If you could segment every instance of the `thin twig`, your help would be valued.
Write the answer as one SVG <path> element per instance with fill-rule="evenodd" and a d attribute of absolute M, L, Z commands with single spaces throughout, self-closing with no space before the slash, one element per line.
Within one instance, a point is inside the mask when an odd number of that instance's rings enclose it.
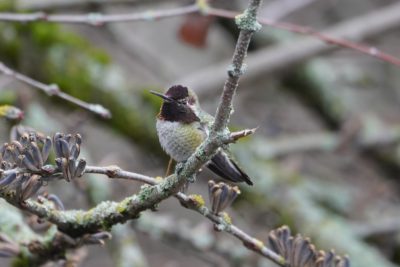
<path fill-rule="evenodd" d="M 294 39 L 293 41 L 262 49 L 252 52 L 248 57 L 248 65 L 247 72 L 243 79 L 247 81 L 254 79 L 262 75 L 263 77 L 284 71 L 288 71 L 290 67 L 306 61 L 313 57 L 333 50 L 339 46 L 327 46 L 325 42 L 321 42 L 313 36 L 310 37 Z M 374 11 L 340 23 L 326 29 L 324 32 L 327 36 L 335 36 L 342 39 L 347 40 L 359 41 L 367 38 L 371 38 L 381 33 L 394 29 L 400 25 L 400 3 L 394 3 Z M 215 93 L 215 88 L 224 81 L 221 77 L 222 69 L 228 64 L 227 60 L 201 70 L 197 70 L 191 75 L 187 75 L 174 83 L 179 84 L 184 84 L 196 89 L 197 94 L 204 97 Z M 226 15 L 230 17 L 232 15 L 230 10 Z M 380 59 L 386 60 L 384 57 Z M 394 61 L 398 62 L 398 58 Z"/>
<path fill-rule="evenodd" d="M 149 0 L 111 0 L 113 1 L 107 0 L 56 0 L 52 1 L 44 0 L 34 0 L 36 1 L 28 0 L 18 0 L 17 3 L 17 9 L 24 10 L 42 10 L 69 9 L 67 10 L 75 9 L 79 9 L 90 8 L 94 6 L 103 6 L 101 7 L 108 6 L 133 6 L 143 4 L 147 4 Z M 166 2 L 166 0 L 152 0 L 151 2 L 152 4 Z M 168 4 L 170 1 L 168 0 Z"/>
<path fill-rule="evenodd" d="M 257 129 L 258 128 L 254 128 L 252 129 L 245 129 L 240 131 L 234 132 L 230 134 L 230 143 L 233 143 L 237 141 L 242 138 L 246 137 L 255 133 Z"/>
<path fill-rule="evenodd" d="M 41 90 L 50 96 L 56 96 L 60 98 L 70 102 L 83 108 L 99 115 L 104 118 L 111 118 L 111 112 L 99 104 L 94 104 L 85 102 L 79 99 L 65 93 L 61 91 L 57 84 L 45 84 L 13 70 L 0 62 L 0 72 L 15 79 L 20 81 L 33 87 Z"/>
<path fill-rule="evenodd" d="M 90 13 L 81 15 L 61 14 L 55 14 L 53 15 L 42 12 L 20 14 L 10 13 L 0 13 L 0 21 L 30 22 L 43 21 L 47 22 L 60 23 L 87 24 L 95 26 L 100 26 L 107 23 L 116 22 L 147 21 L 151 21 L 159 19 L 182 15 L 199 11 L 199 6 L 195 4 L 193 5 L 155 11 L 149 10 L 145 12 L 122 14 L 112 14 Z"/>
<path fill-rule="evenodd" d="M 261 24 L 269 26 L 283 30 L 304 35 L 312 36 L 328 44 L 333 45 L 339 46 L 351 49 L 368 55 L 379 59 L 397 66 L 400 66 L 400 59 L 394 56 L 384 52 L 375 47 L 353 42 L 349 40 L 334 37 L 330 35 L 319 32 L 310 27 L 289 23 L 283 22 L 279 22 L 265 18 L 258 18 L 258 20 Z M 231 11 L 220 9 L 212 8 L 207 9 L 207 14 L 220 17 L 231 18 L 235 18 L 238 14 L 238 12 Z"/>

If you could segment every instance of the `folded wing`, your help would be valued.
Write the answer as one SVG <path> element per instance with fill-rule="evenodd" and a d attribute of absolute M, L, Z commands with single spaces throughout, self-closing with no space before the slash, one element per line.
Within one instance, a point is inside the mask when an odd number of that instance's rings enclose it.
<path fill-rule="evenodd" d="M 233 160 L 231 160 L 225 152 L 221 150 L 207 163 L 207 167 L 216 174 L 222 178 L 234 182 L 245 182 L 249 185 L 253 185 L 253 184 L 248 175 L 241 170 Z"/>

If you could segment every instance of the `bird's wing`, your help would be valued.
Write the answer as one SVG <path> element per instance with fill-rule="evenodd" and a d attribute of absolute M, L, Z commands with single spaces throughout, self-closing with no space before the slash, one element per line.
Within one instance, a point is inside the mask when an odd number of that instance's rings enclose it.
<path fill-rule="evenodd" d="M 215 156 L 207 163 L 207 167 L 222 178 L 234 182 L 245 182 L 250 185 L 254 185 L 253 184 L 248 175 L 242 171 L 234 161 L 230 159 L 226 152 L 220 149 Z"/>

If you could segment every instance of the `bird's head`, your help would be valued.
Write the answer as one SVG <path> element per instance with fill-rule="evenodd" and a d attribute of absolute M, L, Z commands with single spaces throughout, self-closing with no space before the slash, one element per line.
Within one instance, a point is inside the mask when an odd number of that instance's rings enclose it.
<path fill-rule="evenodd" d="M 198 99 L 195 93 L 191 90 L 184 86 L 180 85 L 174 85 L 167 90 L 165 94 L 162 94 L 157 92 L 151 91 L 151 93 L 160 97 L 163 99 L 163 104 L 160 111 L 159 118 L 161 118 L 170 121 L 177 121 L 188 122 L 199 121 L 199 119 L 196 115 L 195 109 L 198 107 Z"/>

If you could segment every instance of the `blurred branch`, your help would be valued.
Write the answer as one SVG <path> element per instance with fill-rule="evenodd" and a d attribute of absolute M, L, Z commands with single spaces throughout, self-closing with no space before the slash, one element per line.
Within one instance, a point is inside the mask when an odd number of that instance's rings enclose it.
<path fill-rule="evenodd" d="M 251 252 L 240 246 L 232 246 L 231 241 L 221 239 L 216 236 L 210 225 L 204 222 L 194 225 L 190 224 L 188 220 L 179 220 L 174 216 L 162 215 L 158 215 L 154 213 L 145 213 L 139 220 L 135 221 L 134 226 L 135 230 L 145 234 L 158 241 L 162 241 L 173 245 L 184 253 L 187 251 L 192 253 L 200 259 L 204 261 L 212 263 L 216 266 L 248 266 L 247 261 Z"/>
<path fill-rule="evenodd" d="M 261 17 L 267 17 L 271 20 L 277 21 L 284 17 L 289 15 L 319 0 L 275 0 L 270 3 L 265 5 L 264 6 L 259 12 Z"/>
<path fill-rule="evenodd" d="M 2 63 L 0 61 L 0 73 L 2 73 L 24 83 L 41 90 L 50 96 L 56 96 L 60 98 L 70 102 L 83 108 L 99 115 L 104 118 L 111 118 L 111 113 L 105 108 L 99 104 L 95 104 L 87 103 L 79 99 L 65 93 L 61 91 L 57 84 L 52 84 L 49 85 L 42 83 L 22 74 L 11 69 Z"/>
<path fill-rule="evenodd" d="M 378 125 L 381 127 L 376 127 L 372 126 L 368 119 L 364 119 L 357 130 L 349 135 L 344 131 L 337 133 L 327 132 L 304 134 L 290 135 L 277 138 L 271 138 L 267 140 L 255 139 L 250 146 L 252 150 L 258 157 L 271 158 L 282 156 L 293 153 L 313 151 L 336 151 L 350 147 L 354 147 L 364 149 L 375 148 L 390 144 L 396 143 L 400 141 L 400 125 L 394 125 L 392 126 L 384 124 L 383 122 Z"/>
<path fill-rule="evenodd" d="M 108 6 L 123 5 L 132 5 L 145 4 L 149 2 L 145 0 L 55 0 L 51 1 L 43 0 L 34 0 L 36 1 L 28 0 L 17 0 L 17 8 L 24 10 L 28 9 L 32 10 L 64 9 L 70 9 L 86 7 L 90 7 L 94 5 Z M 170 2 L 170 0 L 152 0 L 152 3 L 161 2 Z"/>
<path fill-rule="evenodd" d="M 152 21 L 154 20 L 187 14 L 199 11 L 201 9 L 196 5 L 190 5 L 188 6 L 179 7 L 171 9 L 167 9 L 156 11 L 150 11 L 136 13 L 122 14 L 109 14 L 91 13 L 82 15 L 60 14 L 47 14 L 43 12 L 21 14 L 9 13 L 0 13 L 0 21 L 32 22 L 37 21 L 41 21 L 59 23 L 72 23 L 87 24 L 95 26 L 100 26 L 106 23 L 117 22 L 144 21 Z"/>
<path fill-rule="evenodd" d="M 334 34 L 327 34 L 319 32 L 309 27 L 296 24 L 281 22 L 277 22 L 269 19 L 263 18 L 258 19 L 261 24 L 284 30 L 300 34 L 311 36 L 319 40 L 328 44 L 347 48 L 375 57 L 381 60 L 400 67 L 400 59 L 392 55 L 386 53 L 382 51 L 375 47 L 369 46 L 343 39 L 339 37 L 336 38 Z M 210 8 L 207 12 L 208 14 L 216 16 L 229 18 L 233 18 L 239 13 L 220 9 Z M 400 6 L 399 4 L 398 10 L 400 10 Z"/>
<path fill-rule="evenodd" d="M 335 49 L 338 46 L 327 46 L 325 42 L 321 43 L 312 36 L 305 39 L 300 39 L 294 40 L 289 43 L 278 45 L 274 47 L 262 49 L 249 54 L 247 72 L 243 80 L 251 80 L 262 75 L 265 76 L 287 69 L 315 56 Z M 376 35 L 397 27 L 400 25 L 400 3 L 395 3 L 369 13 L 343 22 L 325 30 L 323 35 L 328 36 L 335 36 L 338 41 L 336 43 L 340 44 L 342 40 L 352 40 L 357 41 L 372 37 Z M 196 91 L 200 96 L 214 93 L 215 88 L 224 82 L 221 76 L 223 68 L 229 62 L 225 61 L 206 68 L 202 70 L 197 70 L 193 75 L 189 75 L 176 82 L 178 84 L 184 84 L 196 89 Z M 230 11 L 223 15 L 230 17 L 235 14 Z M 372 48 L 367 54 L 374 54 L 375 49 Z M 261 19 L 260 22 L 271 23 Z M 398 59 L 393 60 L 398 63 Z"/>
<path fill-rule="evenodd" d="M 377 30 L 373 27 L 364 29 L 370 23 L 374 23 L 386 29 L 386 27 L 391 27 L 392 23 L 399 23 L 399 19 L 397 15 L 400 10 L 400 4 L 395 4 L 389 9 L 386 7 L 380 11 L 375 11 L 371 14 L 357 18 L 347 24 L 340 25 L 335 29 L 326 33 L 322 33 L 310 27 L 290 23 L 280 22 L 262 17 L 258 18 L 258 22 L 262 24 L 283 30 L 313 37 L 327 44 L 351 49 L 368 55 L 397 66 L 400 66 L 400 59 L 394 56 L 384 52 L 375 47 L 370 46 L 350 41 L 350 39 L 362 39 L 362 37 L 357 38 L 357 35 L 362 36 L 363 30 L 367 32 L 363 34 L 368 36 L 370 31 Z M 82 23 L 96 26 L 100 26 L 106 23 L 134 21 L 140 21 L 144 20 L 149 21 L 192 13 L 196 12 L 200 12 L 206 15 L 228 18 L 234 18 L 240 13 L 238 12 L 210 7 L 203 0 L 198 0 L 198 3 L 192 5 L 169 9 L 126 14 L 109 14 L 91 13 L 82 15 L 60 14 L 53 15 L 42 12 L 21 14 L 11 13 L 0 13 L 0 21 L 32 22 L 37 21 L 41 21 L 61 23 Z M 313 47 L 314 51 L 304 51 L 305 56 L 309 57 L 311 53 L 316 53 L 324 52 L 328 48 Z M 358 25 L 356 28 L 351 22 Z M 297 46 L 306 49 L 297 43 Z M 263 61 L 268 62 L 268 57 Z M 387 12 L 391 15 L 387 18 Z M 259 71 L 263 69 L 259 67 Z M 305 0 L 306 2 L 311 0 Z"/>
<path fill-rule="evenodd" d="M 354 228 L 354 232 L 361 238 L 365 238 L 369 237 L 373 235 L 379 235 L 393 233 L 398 233 L 400 230 L 400 221 L 399 216 L 385 216 L 378 221 L 374 220 L 372 220 L 369 222 L 364 222 L 366 221 L 356 223 L 352 223 L 352 227 Z"/>

